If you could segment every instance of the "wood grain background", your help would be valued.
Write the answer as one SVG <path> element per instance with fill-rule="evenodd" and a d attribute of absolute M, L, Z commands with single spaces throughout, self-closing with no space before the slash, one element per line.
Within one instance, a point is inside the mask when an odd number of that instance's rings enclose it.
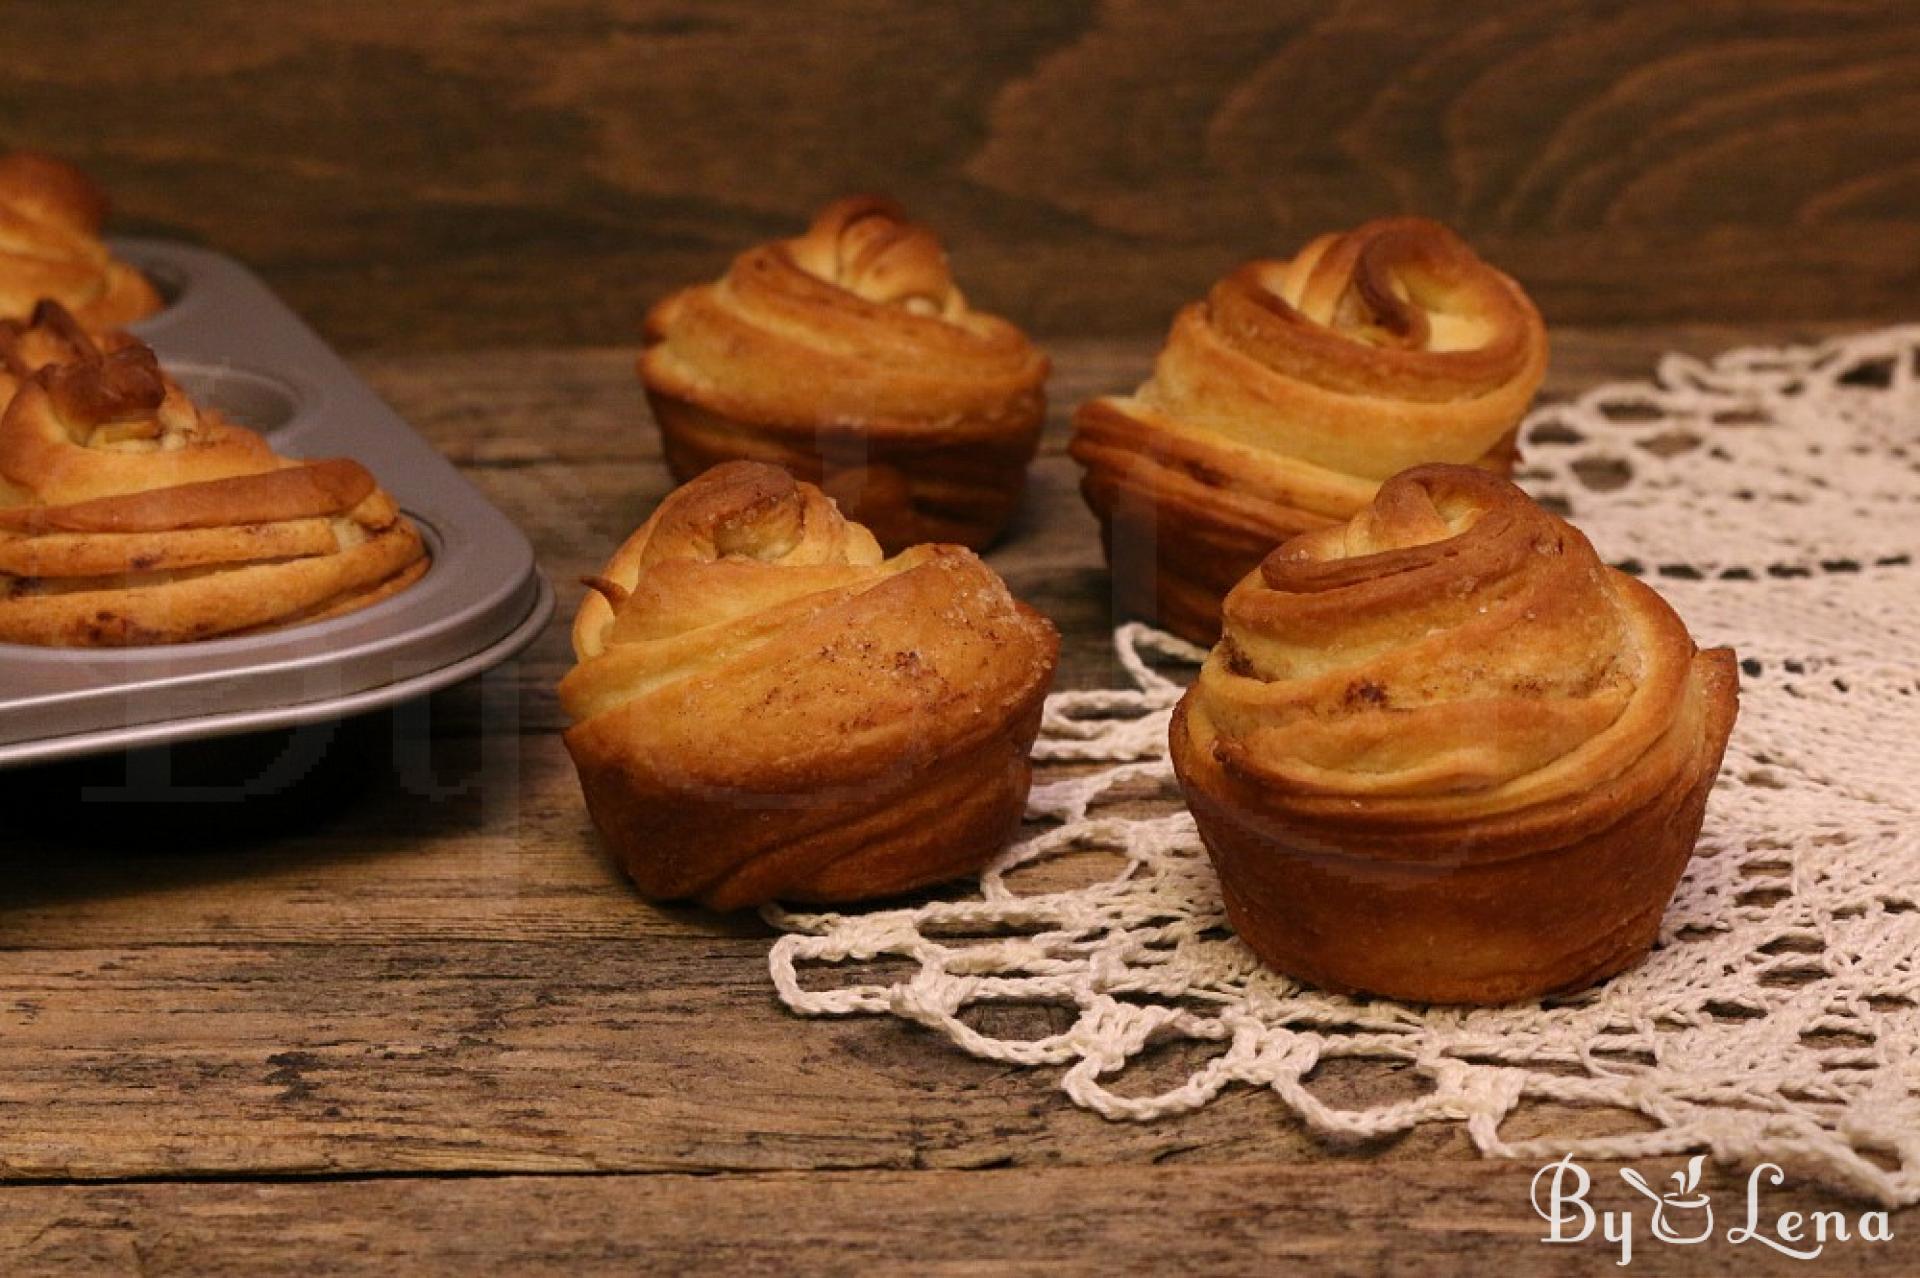
<path fill-rule="evenodd" d="M 203 240 L 249 260 L 339 345 L 417 350 L 491 344 L 625 344 L 647 304 L 671 286 L 714 273 L 743 245 L 792 231 L 820 201 L 859 188 L 889 190 L 944 230 L 974 299 L 1049 335 L 1159 331 L 1173 307 L 1233 263 L 1386 210 L 1416 210 L 1451 221 L 1527 284 L 1556 324 L 1906 318 L 1920 283 L 1920 5 L 1896 2 L 1477 3 L 1217 4 L 1204 0 L 949 4 L 499 0 L 422 4 L 383 0 L 7 1 L 0 67 L 0 141 L 59 150 L 95 171 L 119 198 L 119 229 Z"/>
<path fill-rule="evenodd" d="M 994 563 L 1069 636 L 1063 687 L 1112 684 L 1105 574 L 1060 441 L 1072 403 L 1142 376 L 1172 308 L 1236 262 L 1387 210 L 1446 218 L 1528 285 L 1557 328 L 1550 397 L 1646 371 L 1653 358 L 1920 314 L 1920 4 L 1378 0 L 1349 4 L 987 0 L 945 5 L 577 0 L 5 0 L 0 6 L 0 142 L 69 154 L 118 197 L 118 230 L 203 241 L 252 263 L 531 536 L 555 581 L 592 569 L 667 488 L 628 353 L 647 305 L 848 190 L 891 190 L 946 233 L 967 291 L 1050 339 L 1055 416 L 1021 528 Z M 413 1271 L 438 1249 L 442 1271 L 818 1270 L 1065 1273 L 1177 1250 L 1194 1264 L 1343 1273 L 1595 1272 L 1605 1253 L 1540 1248 L 1523 1166 L 1475 1161 L 1457 1124 L 1331 1150 L 1249 1088 L 1178 1124 L 1111 1124 L 1075 1108 L 1044 1078 L 965 1058 L 892 1021 L 793 1022 L 767 992 L 764 931 L 751 921 L 644 907 L 596 848 L 561 742 L 553 684 L 570 659 L 558 626 L 517 664 L 342 736 L 309 795 L 326 819 L 298 822 L 273 805 L 158 819 L 96 803 L 44 771 L 0 789 L 0 1117 L 0 1273 Z M 1782 1273 L 1798 1265 L 1752 1248 L 1669 1251 L 1640 1262 L 1666 1272 Z M 1327 1069 L 1314 1088 L 1331 1105 L 1411 1094 L 1405 1072 Z M 1920 1233 L 1906 1215 L 1895 1248 L 1834 1252 L 1821 1273 L 1920 1271 Z M 1511 1119 L 1508 1137 L 1594 1131 L 1619 1117 L 1537 1108 Z M 1806 1211 L 1839 1204 L 1799 1184 L 1774 1201 Z M 1712 1192 L 1733 1203 L 1738 1179 L 1712 1172 Z"/>

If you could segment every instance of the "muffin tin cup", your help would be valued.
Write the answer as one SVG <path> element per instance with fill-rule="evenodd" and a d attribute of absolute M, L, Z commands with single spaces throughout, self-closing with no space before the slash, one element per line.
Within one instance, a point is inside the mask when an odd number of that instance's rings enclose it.
<path fill-rule="evenodd" d="M 516 655 L 544 628 L 555 602 L 524 535 L 382 401 L 325 343 L 243 266 L 218 253 L 163 241 L 118 240 L 113 249 L 148 273 L 172 300 L 166 310 L 131 327 L 197 400 L 266 435 L 277 452 L 300 458 L 350 457 L 364 464 L 422 531 L 433 560 L 422 580 L 394 597 L 345 616 L 269 632 L 195 643 L 119 649 L 53 649 L 0 643 L 0 767 L 311 723 L 377 710 L 466 679 Z"/>

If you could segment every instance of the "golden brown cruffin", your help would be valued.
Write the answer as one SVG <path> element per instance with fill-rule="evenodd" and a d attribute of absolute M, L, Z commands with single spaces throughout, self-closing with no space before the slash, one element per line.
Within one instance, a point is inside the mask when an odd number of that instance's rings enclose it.
<path fill-rule="evenodd" d="M 96 347 L 59 308 L 42 307 L 31 328 L 0 326 L 0 366 L 15 389 L 0 421 L 0 642 L 56 646 L 124 646 L 182 642 L 283 626 L 348 612 L 395 594 L 423 575 L 428 565 L 421 537 L 363 467 L 346 459 L 298 462 L 277 457 L 262 438 L 195 406 L 161 370 L 149 348 L 121 337 Z"/>
<path fill-rule="evenodd" d="M 15 397 L 30 398 L 36 405 L 0 428 L 0 504 L 57 504 L 258 472 L 280 464 L 268 444 L 258 435 L 194 404 L 180 386 L 162 372 L 151 349 L 121 332 L 91 337 L 60 304 L 43 300 L 27 325 L 0 320 L 0 407 L 10 410 Z"/>
<path fill-rule="evenodd" d="M 740 458 L 773 463 L 822 486 L 891 553 L 924 542 L 950 542 L 980 549 L 1000 534 L 1018 503 L 1044 418 L 1048 361 L 1013 324 L 970 308 L 952 278 L 940 240 L 887 199 L 858 196 L 829 204 L 799 238 L 758 246 L 738 256 L 721 280 L 673 293 L 649 312 L 639 369 L 672 472 L 682 483 L 719 462 Z"/>
<path fill-rule="evenodd" d="M 1175 712 L 1170 734 L 1174 766 L 1219 875 L 1230 921 L 1271 966 L 1321 987 L 1430 1002 L 1492 1004 L 1577 988 L 1616 973 L 1645 955 L 1695 842 L 1737 709 L 1737 670 L 1731 649 L 1698 650 L 1677 614 L 1646 584 L 1601 564 L 1586 538 L 1502 479 L 1471 467 L 1428 465 L 1398 475 L 1351 521 L 1298 536 L 1274 551 L 1225 601 L 1225 633 Z"/>
<path fill-rule="evenodd" d="M 25 320 L 0 318 L 0 410 L 2 414 L 21 384 L 39 370 L 50 365 L 70 364 L 109 355 L 138 342 L 124 333 L 89 334 L 59 302 L 43 299 L 33 307 Z"/>
<path fill-rule="evenodd" d="M 1478 258 L 1449 228 L 1421 218 L 1390 218 L 1315 239 L 1290 261 L 1251 261 L 1215 284 L 1207 297 L 1180 310 L 1150 379 L 1131 395 L 1095 399 L 1078 408 L 1070 452 L 1085 468 L 1083 494 L 1102 522 L 1117 607 L 1204 645 L 1219 637 L 1219 602 L 1279 541 L 1353 515 L 1388 477 L 1422 462 L 1468 463 L 1506 475 L 1514 464 L 1516 428 L 1545 372 L 1548 342 L 1540 316 L 1516 283 Z"/>
<path fill-rule="evenodd" d="M 594 822 L 643 895 L 658 900 L 691 898 L 721 910 L 779 900 L 839 902 L 893 895 L 975 871 L 1006 842 L 1021 818 L 1032 775 L 1028 756 L 1058 655 L 1058 635 L 1049 621 L 1011 597 L 1002 581 L 971 552 L 958 546 L 920 545 L 887 559 L 873 537 L 819 490 L 770 465 L 742 462 L 715 467 L 672 493 L 594 579 L 572 630 L 578 663 L 559 686 L 572 726 L 565 735 Z"/>
<path fill-rule="evenodd" d="M 127 324 L 160 310 L 164 303 L 152 284 L 136 269 L 114 258 L 98 236 L 108 208 L 105 197 L 83 173 L 58 159 L 24 149 L 0 156 L 0 319 L 25 319 L 43 297 L 59 301 L 88 329 L 105 330 Z"/>

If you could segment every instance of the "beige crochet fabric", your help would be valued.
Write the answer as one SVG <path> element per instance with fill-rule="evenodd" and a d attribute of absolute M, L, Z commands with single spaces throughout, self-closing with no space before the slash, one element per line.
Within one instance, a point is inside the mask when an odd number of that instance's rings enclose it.
<path fill-rule="evenodd" d="M 1074 1101 L 1115 1119 L 1157 1120 L 1197 1109 L 1234 1084 L 1266 1087 L 1317 1132 L 1363 1138 L 1438 1119 L 1462 1119 L 1483 1153 L 1521 1159 L 1643 1157 L 1703 1149 L 1731 1165 L 1767 1161 L 1893 1207 L 1920 1200 L 1920 564 L 1920 325 L 1793 349 L 1736 351 L 1709 362 L 1669 355 L 1650 383 L 1607 386 L 1529 419 L 1522 483 L 1578 521 L 1605 557 L 1654 581 L 1704 644 L 1732 644 L 1743 659 L 1743 708 L 1698 848 L 1648 962 L 1568 1001 L 1470 1012 L 1328 996 L 1266 970 L 1226 931 L 1215 878 L 1170 776 L 1165 721 L 1196 650 L 1139 625 L 1114 635 L 1132 689 L 1054 695 L 1036 752 L 1041 760 L 1109 765 L 1035 787 L 1029 813 L 1038 826 L 983 874 L 977 891 L 916 906 L 859 913 L 767 915 L 788 932 L 771 951 L 772 978 L 788 1007 L 805 1014 L 887 1013 L 924 1024 L 980 1058 L 1051 1069 Z M 1326 1107 L 1302 1080 L 1319 1062 L 1336 1057 L 1410 1063 L 1431 1085 L 1423 1097 L 1354 1111 Z M 1530 1102 L 1624 1107 L 1652 1119 L 1655 1130 L 1581 1139 L 1504 1140 L 1502 1120 Z M 1118 850 L 1125 866 L 1087 887 L 1024 896 L 1008 875 L 1019 866 L 1092 848 Z M 1150 1043 L 1194 1039 L 1222 1048 L 1178 1085 L 1143 1098 L 1119 1080 Z M 990 1002 L 1054 1003 L 1076 1017 L 1064 1031 L 1034 1040 L 997 1039 L 962 1022 L 965 1009 Z M 830 984 L 837 968 L 889 955 L 918 967 L 890 984 Z M 1157 786 L 1153 805 L 1113 802 Z"/>

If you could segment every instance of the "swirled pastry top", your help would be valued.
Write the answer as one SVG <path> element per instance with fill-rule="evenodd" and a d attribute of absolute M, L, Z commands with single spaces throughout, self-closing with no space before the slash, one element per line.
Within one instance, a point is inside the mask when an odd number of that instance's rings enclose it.
<path fill-rule="evenodd" d="M 1100 401 L 1143 424 L 1265 461 L 1277 457 L 1320 475 L 1315 483 L 1346 494 L 1333 503 L 1305 494 L 1326 513 L 1346 514 L 1381 480 L 1422 462 L 1471 463 L 1484 457 L 1517 424 L 1544 374 L 1548 348 L 1542 319 L 1517 284 L 1481 259 L 1449 228 L 1421 218 L 1391 218 L 1317 238 L 1292 259 L 1251 261 L 1215 284 L 1206 299 L 1180 311 L 1150 379 L 1134 395 Z"/>
<path fill-rule="evenodd" d="M 1006 713 L 1050 677 L 1057 639 L 1048 623 L 1014 601 L 999 578 L 971 552 L 954 546 L 919 546 L 887 559 L 867 530 L 845 519 L 820 490 L 768 465 L 738 461 L 714 467 L 672 494 L 610 561 L 577 615 L 572 638 L 578 663 L 560 685 L 562 703 L 580 731 L 618 713 L 622 750 L 636 760 L 674 760 L 675 773 L 711 783 L 782 789 L 829 774 L 872 775 L 875 761 L 946 749 L 955 741 L 1003 730 Z"/>
<path fill-rule="evenodd" d="M 16 151 L 0 157 L 0 319 L 25 319 L 43 297 L 60 302 L 87 328 L 108 330 L 158 311 L 163 303 L 152 285 L 135 269 L 113 257 L 98 236 L 107 208 L 105 197 L 82 173 L 61 161 L 34 152 Z"/>
<path fill-rule="evenodd" d="M 344 458 L 300 463 L 276 456 L 263 439 L 194 404 L 160 369 L 150 349 L 125 337 L 94 343 L 56 306 L 46 306 L 30 327 L 0 329 L 0 361 L 15 389 L 0 421 L 0 641 L 59 646 L 97 646 L 181 642 L 311 620 L 363 607 L 416 581 L 428 566 L 420 536 L 364 468 Z"/>
<path fill-rule="evenodd" d="M 125 333 L 89 334 L 62 305 L 50 299 L 41 299 L 24 319 L 0 318 L 0 414 L 4 412 L 20 385 L 41 369 L 51 365 L 74 364 L 139 344 Z"/>
<path fill-rule="evenodd" d="M 58 504 L 257 472 L 279 464 L 265 439 L 197 406 L 160 367 L 151 349 L 122 333 L 93 338 L 56 302 L 37 305 L 29 325 L 0 321 L 0 405 L 7 413 L 0 421 L 0 504 Z"/>
<path fill-rule="evenodd" d="M 853 424 L 878 433 L 938 424 L 962 431 L 992 429 L 1001 406 L 1036 392 L 1047 372 L 1047 361 L 1014 325 L 970 307 L 952 278 L 946 254 L 932 230 L 909 220 L 897 203 L 876 197 L 852 197 L 829 204 L 798 238 L 758 246 L 740 255 L 719 281 L 682 290 L 659 303 L 647 316 L 641 369 L 650 386 L 694 401 L 741 422 Z"/>
<path fill-rule="evenodd" d="M 1584 537 L 1502 479 L 1473 468 L 1429 465 L 1388 480 L 1372 506 L 1347 522 L 1300 535 L 1276 550 L 1225 602 L 1225 634 L 1194 685 L 1186 715 L 1191 740 L 1231 775 L 1300 813 L 1349 820 L 1362 802 L 1369 819 L 1409 823 L 1507 812 L 1581 791 L 1595 795 L 1657 748 L 1692 756 L 1700 734 L 1669 731 L 1699 708 L 1688 692 L 1697 650 L 1679 618 L 1651 588 L 1601 563 Z"/>

